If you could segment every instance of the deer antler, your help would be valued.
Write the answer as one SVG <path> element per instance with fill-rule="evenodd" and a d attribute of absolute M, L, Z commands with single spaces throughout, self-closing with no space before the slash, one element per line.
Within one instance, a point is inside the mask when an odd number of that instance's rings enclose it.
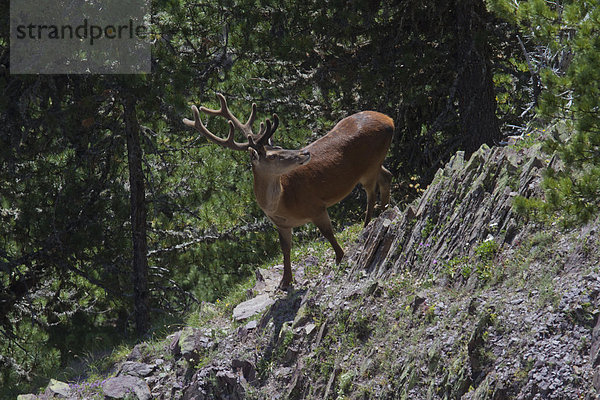
<path fill-rule="evenodd" d="M 273 126 L 271 123 L 270 119 L 266 119 L 265 123 L 261 122 L 259 134 L 249 137 L 249 142 L 251 147 L 258 148 L 265 145 L 270 144 L 270 139 L 277 128 L 279 123 L 279 120 L 277 114 L 273 114 Z"/>
<path fill-rule="evenodd" d="M 184 119 L 183 122 L 188 126 L 193 127 L 199 131 L 210 140 L 219 145 L 235 150 L 241 150 L 239 151 L 247 150 L 249 146 L 249 142 L 242 143 L 238 143 L 234 141 L 234 135 L 235 129 L 233 121 L 229 121 L 229 133 L 227 139 L 223 139 L 218 137 L 208 130 L 204 125 L 201 120 L 197 106 L 192 106 L 192 110 L 194 114 L 194 122 L 188 119 Z"/>
<path fill-rule="evenodd" d="M 215 135 L 206 128 L 201 120 L 197 106 L 192 106 L 192 110 L 194 114 L 194 121 L 185 118 L 183 121 L 187 126 L 193 127 L 199 131 L 210 140 L 219 145 L 235 150 L 246 150 L 250 147 L 258 149 L 269 143 L 269 140 L 277 128 L 279 121 L 277 115 L 273 113 L 273 126 L 269 119 L 260 125 L 260 130 L 258 135 L 253 134 L 252 129 L 252 125 L 256 117 L 257 107 L 255 103 L 252 104 L 252 111 L 246 123 L 242 124 L 231 112 L 228 107 L 226 99 L 222 94 L 218 93 L 216 96 L 220 103 L 220 109 L 216 110 L 200 107 L 200 111 L 208 115 L 215 116 L 222 116 L 227 120 L 230 128 L 227 139 L 223 139 Z M 249 142 L 239 143 L 234 141 L 234 136 L 235 129 L 240 130 L 247 138 Z"/>

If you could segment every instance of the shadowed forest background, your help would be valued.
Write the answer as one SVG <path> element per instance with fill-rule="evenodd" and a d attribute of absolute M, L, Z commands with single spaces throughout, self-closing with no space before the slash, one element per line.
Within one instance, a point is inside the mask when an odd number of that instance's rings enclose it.
<path fill-rule="evenodd" d="M 215 92 L 225 93 L 234 114 L 246 119 L 253 101 L 258 105 L 260 119 L 277 112 L 282 123 L 273 140 L 283 148 L 299 148 L 325 134 L 341 118 L 362 110 L 377 110 L 394 118 L 396 133 L 385 166 L 394 174 L 393 202 L 402 207 L 428 185 L 437 169 L 460 149 L 472 154 L 482 144 L 499 145 L 509 136 L 545 132 L 547 150 L 558 151 L 567 167 L 562 173 L 549 172 L 545 181 L 546 201 L 521 201 L 519 207 L 546 212 L 562 209 L 567 223 L 585 220 L 597 213 L 600 183 L 600 37 L 600 13 L 595 0 L 543 1 L 473 0 L 455 1 L 280 1 L 260 0 L 199 1 L 173 0 L 152 2 L 152 74 L 140 75 L 10 75 L 8 1 L 0 5 L 4 23 L 0 25 L 0 346 L 0 398 L 43 383 L 52 372 L 125 341 L 164 332 L 201 302 L 221 299 L 231 287 L 253 273 L 254 265 L 279 254 L 278 236 L 254 201 L 248 155 L 219 148 L 182 125 L 182 118 L 191 117 L 190 104 L 215 106 Z M 365 198 L 357 189 L 347 200 L 329 210 L 335 224 L 358 222 Z M 215 118 L 208 121 L 210 131 L 226 134 L 226 125 Z M 300 240 L 317 236 L 311 226 L 296 230 Z"/>

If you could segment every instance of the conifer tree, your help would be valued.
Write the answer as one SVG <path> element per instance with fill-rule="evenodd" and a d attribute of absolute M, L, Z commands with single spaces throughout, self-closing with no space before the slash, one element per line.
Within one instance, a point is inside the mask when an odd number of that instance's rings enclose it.
<path fill-rule="evenodd" d="M 597 0 L 572 0 L 561 2 L 551 2 L 540 0 L 517 2 L 501 0 L 493 0 L 489 3 L 498 14 L 518 25 L 535 53 L 541 79 L 544 89 L 541 95 L 538 111 L 540 116 L 544 118 L 543 123 L 555 125 L 553 137 L 547 141 L 547 150 L 557 151 L 565 167 L 557 171 L 550 169 L 544 180 L 546 191 L 545 211 L 562 211 L 566 222 L 585 222 L 597 214 L 600 204 L 600 10 Z"/>

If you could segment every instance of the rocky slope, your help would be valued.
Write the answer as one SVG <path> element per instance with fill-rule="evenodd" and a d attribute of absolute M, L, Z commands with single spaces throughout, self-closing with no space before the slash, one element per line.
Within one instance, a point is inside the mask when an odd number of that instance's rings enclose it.
<path fill-rule="evenodd" d="M 75 398 L 214 399 L 598 399 L 600 391 L 600 333 L 599 312 L 600 276 L 598 222 L 566 232 L 551 222 L 543 224 L 515 215 L 511 205 L 515 196 L 540 195 L 541 170 L 549 163 L 537 148 L 488 148 L 484 146 L 466 162 L 460 152 L 437 175 L 422 197 L 405 210 L 389 209 L 363 231 L 340 268 L 312 254 L 295 264 L 297 288 L 287 294 L 274 290 L 281 271 L 258 271 L 256 285 L 226 319 L 219 316 L 210 303 L 203 306 L 204 325 L 188 327 L 159 342 L 141 343 L 103 380 L 75 385 L 53 381 L 43 394 L 22 399 L 58 397 Z"/>

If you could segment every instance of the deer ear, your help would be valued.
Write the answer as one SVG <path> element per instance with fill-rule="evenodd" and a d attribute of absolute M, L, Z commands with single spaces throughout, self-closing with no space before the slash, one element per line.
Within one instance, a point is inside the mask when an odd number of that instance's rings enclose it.
<path fill-rule="evenodd" d="M 259 160 L 259 155 L 257 151 L 254 148 L 250 147 L 249 149 L 251 160 L 254 162 Z"/>

